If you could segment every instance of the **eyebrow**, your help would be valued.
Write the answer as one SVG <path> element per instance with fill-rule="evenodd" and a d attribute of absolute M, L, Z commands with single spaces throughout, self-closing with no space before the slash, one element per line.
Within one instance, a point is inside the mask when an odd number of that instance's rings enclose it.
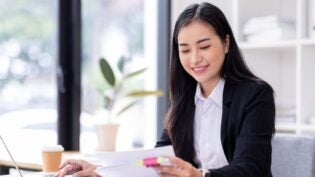
<path fill-rule="evenodd" d="M 198 44 L 202 42 L 210 40 L 210 38 L 203 38 L 205 39 L 201 39 L 196 42 L 196 44 Z M 188 46 L 188 44 L 186 43 L 180 43 L 177 45 L 182 46 Z"/>

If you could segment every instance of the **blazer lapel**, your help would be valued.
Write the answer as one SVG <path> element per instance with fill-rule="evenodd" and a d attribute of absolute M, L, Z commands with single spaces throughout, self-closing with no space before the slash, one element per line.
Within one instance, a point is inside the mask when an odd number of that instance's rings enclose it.
<path fill-rule="evenodd" d="M 222 115 L 221 130 L 221 140 L 223 148 L 226 149 L 225 146 L 225 142 L 228 129 L 228 124 L 230 113 L 230 108 L 233 96 L 234 95 L 235 85 L 227 82 L 225 82 L 224 90 L 223 95 L 223 111 Z"/>

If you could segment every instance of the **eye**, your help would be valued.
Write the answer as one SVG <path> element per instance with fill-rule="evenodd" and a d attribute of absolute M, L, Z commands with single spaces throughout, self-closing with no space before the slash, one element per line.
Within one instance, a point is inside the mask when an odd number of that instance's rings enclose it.
<path fill-rule="evenodd" d="M 209 45 L 205 46 L 199 48 L 203 50 L 210 48 L 209 47 L 211 46 Z"/>
<path fill-rule="evenodd" d="M 183 50 L 180 52 L 185 54 L 190 52 L 190 50 Z"/>

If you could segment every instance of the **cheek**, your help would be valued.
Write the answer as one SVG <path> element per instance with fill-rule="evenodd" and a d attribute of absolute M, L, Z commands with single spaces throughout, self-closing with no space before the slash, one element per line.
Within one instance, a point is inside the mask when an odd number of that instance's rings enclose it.
<path fill-rule="evenodd" d="M 222 66 L 225 59 L 225 56 L 219 55 L 221 56 L 217 56 L 217 57 L 214 61 L 213 59 L 213 64 L 216 70 L 220 70 Z"/>
<path fill-rule="evenodd" d="M 180 61 L 181 65 L 185 68 L 187 67 L 189 62 L 189 59 L 186 54 L 184 57 L 184 55 L 180 55 Z"/>
<path fill-rule="evenodd" d="M 219 72 L 220 72 L 221 69 L 223 65 L 225 59 L 225 55 L 221 55 L 219 56 L 218 56 L 217 60 L 215 62 L 216 71 Z"/>
<path fill-rule="evenodd" d="M 220 65 L 218 66 L 222 65 L 223 62 L 225 58 L 225 52 L 220 48 L 218 49 L 212 50 L 208 52 L 207 56 L 209 56 L 209 58 L 210 62 L 216 65 Z"/>

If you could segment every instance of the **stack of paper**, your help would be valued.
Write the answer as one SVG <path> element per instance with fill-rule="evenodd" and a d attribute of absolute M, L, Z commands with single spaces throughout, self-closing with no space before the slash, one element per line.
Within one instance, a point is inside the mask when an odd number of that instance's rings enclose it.
<path fill-rule="evenodd" d="M 127 177 L 125 176 L 132 177 L 159 177 L 158 173 L 156 172 L 154 168 L 142 166 L 140 166 L 136 163 L 140 160 L 151 157 L 168 156 L 175 156 L 172 146 L 166 146 L 164 147 L 157 148 L 146 150 L 142 150 L 122 152 L 99 152 L 96 154 L 100 161 L 102 166 L 97 169 L 97 173 L 105 177 Z"/>

